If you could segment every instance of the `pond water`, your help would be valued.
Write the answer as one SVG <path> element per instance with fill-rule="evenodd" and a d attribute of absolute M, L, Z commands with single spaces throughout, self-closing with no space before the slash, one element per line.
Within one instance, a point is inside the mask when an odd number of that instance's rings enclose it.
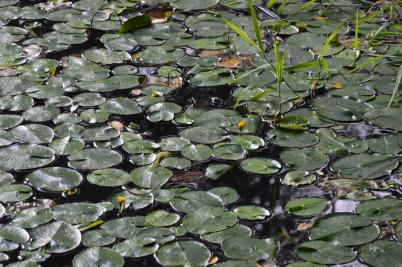
<path fill-rule="evenodd" d="M 6 266 L 240 266 L 280 266 L 303 267 L 332 266 L 402 266 L 402 190 L 400 156 L 402 149 L 402 111 L 400 94 L 402 77 L 401 6 L 395 1 L 287 1 L 241 0 L 118 0 L 44 1 L 0 0 L 0 264 Z"/>

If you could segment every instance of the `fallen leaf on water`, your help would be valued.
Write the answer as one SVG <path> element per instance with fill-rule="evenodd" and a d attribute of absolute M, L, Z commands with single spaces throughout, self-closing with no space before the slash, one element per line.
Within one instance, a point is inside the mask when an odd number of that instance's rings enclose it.
<path fill-rule="evenodd" d="M 120 131 L 124 128 L 124 126 L 121 122 L 117 121 L 110 121 L 109 124 L 113 129 Z"/>
<path fill-rule="evenodd" d="M 329 88 L 334 89 L 341 89 L 343 88 L 343 84 L 339 82 L 334 82 L 336 83 L 328 84 L 328 86 Z"/>
<path fill-rule="evenodd" d="M 200 57 L 205 57 L 214 56 L 223 57 L 225 54 L 225 50 L 221 49 L 222 50 L 202 50 L 199 54 Z"/>
<path fill-rule="evenodd" d="M 227 68 L 233 69 L 236 68 L 246 68 L 251 67 L 253 66 L 252 57 L 249 55 L 237 55 L 235 56 L 230 56 L 225 58 L 216 64 L 217 66 Z"/>

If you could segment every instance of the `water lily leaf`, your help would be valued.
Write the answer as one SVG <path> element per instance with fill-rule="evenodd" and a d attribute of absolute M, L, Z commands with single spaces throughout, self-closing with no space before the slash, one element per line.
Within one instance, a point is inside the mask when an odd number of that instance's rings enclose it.
<path fill-rule="evenodd" d="M 22 117 L 18 115 L 4 114 L 2 115 L 0 115 L 0 130 L 4 130 L 12 128 L 22 123 L 23 119 Z"/>
<path fill-rule="evenodd" d="M 24 145 L 15 144 L 11 146 L 3 148 L 0 148 L 0 169 L 17 171 L 30 169 L 37 168 L 47 165 L 54 160 L 54 151 L 44 146 L 34 144 Z"/>
<path fill-rule="evenodd" d="M 230 81 L 234 79 L 234 76 L 231 71 L 230 71 L 226 69 L 222 69 L 218 70 L 213 70 L 211 71 L 201 72 L 195 75 L 190 81 L 193 86 L 203 87 L 216 86 L 228 85 Z"/>
<path fill-rule="evenodd" d="M 150 213 L 145 216 L 145 221 L 150 225 L 157 227 L 161 227 L 173 225 L 179 221 L 180 217 L 178 214 L 172 213 L 162 210 L 158 210 Z"/>
<path fill-rule="evenodd" d="M 223 241 L 222 245 L 222 249 L 225 255 L 230 258 L 233 259 L 245 260 L 248 259 L 257 261 L 261 259 L 274 259 L 277 249 L 276 241 L 272 238 L 263 239 L 259 239 L 252 237 L 232 237 Z"/>
<path fill-rule="evenodd" d="M 236 213 L 230 212 L 223 208 L 217 207 L 201 207 L 193 212 L 186 215 L 182 222 L 182 227 L 188 232 L 195 234 L 203 234 L 221 231 L 231 227 L 236 224 L 237 220 Z"/>
<path fill-rule="evenodd" d="M 185 20 L 185 24 L 191 29 L 193 34 L 197 36 L 208 37 L 217 37 L 221 36 L 229 30 L 222 20 L 207 13 L 202 13 L 197 16 L 190 16 Z"/>
<path fill-rule="evenodd" d="M 286 205 L 285 210 L 290 213 L 299 216 L 304 216 L 308 217 L 317 215 L 324 211 L 327 207 L 327 201 L 321 198 L 313 197 L 306 197 L 304 198 L 297 198 L 289 201 Z"/>
<path fill-rule="evenodd" d="M 90 50 L 86 50 L 83 54 L 83 57 L 93 62 L 103 64 L 119 64 L 125 62 L 123 61 L 131 60 L 131 58 L 130 54 L 124 51 L 116 51 L 105 49 L 88 49 Z"/>
<path fill-rule="evenodd" d="M 91 183 L 96 185 L 110 187 L 115 187 L 124 185 L 130 182 L 130 175 L 126 172 L 122 170 L 118 169 L 110 168 L 106 168 L 108 169 L 102 169 L 96 170 L 91 173 L 87 176 L 87 180 Z"/>
<path fill-rule="evenodd" d="M 395 235 L 400 242 L 402 239 L 402 224 L 400 221 L 394 228 Z"/>
<path fill-rule="evenodd" d="M 280 120 L 275 121 L 276 125 L 280 128 L 291 130 L 307 130 L 309 125 L 309 121 L 305 117 L 298 115 L 286 115 L 285 117 L 278 119 Z"/>
<path fill-rule="evenodd" d="M 28 209 L 22 210 L 16 213 L 12 221 L 12 224 L 18 226 L 22 228 L 33 228 L 46 223 L 52 220 L 53 218 L 53 214 L 49 211 L 51 210 L 40 208 L 30 208 Z"/>
<path fill-rule="evenodd" d="M 330 154 L 338 156 L 342 156 L 348 153 L 361 153 L 365 152 L 368 148 L 367 142 L 363 140 L 356 140 L 355 138 L 351 138 L 339 136 L 338 137 L 335 133 L 328 129 L 324 129 L 320 128 L 322 129 L 317 130 L 320 139 L 319 148 L 322 151 L 327 154 Z"/>
<path fill-rule="evenodd" d="M 256 158 L 249 158 L 245 160 L 242 161 L 240 165 L 241 169 L 247 172 L 265 175 L 266 174 L 273 174 L 277 172 L 281 169 L 281 164 L 278 162 L 272 159 L 254 157 Z"/>
<path fill-rule="evenodd" d="M 184 157 L 189 159 L 193 161 L 204 161 L 208 159 L 212 156 L 212 148 L 211 150 L 208 146 L 201 144 L 195 145 L 191 144 L 181 149 L 181 153 Z"/>
<path fill-rule="evenodd" d="M 143 62 L 149 64 L 167 64 L 167 63 L 176 61 L 184 55 L 184 50 L 180 49 L 179 48 L 175 49 L 171 47 L 157 46 L 150 46 L 145 49 L 145 50 L 141 52 L 140 57 Z"/>
<path fill-rule="evenodd" d="M 119 97 L 117 98 L 113 98 L 108 100 L 100 106 L 101 109 L 106 111 L 112 114 L 123 115 L 132 115 L 137 114 L 141 112 L 141 109 L 138 105 L 134 100 L 127 98 Z"/>
<path fill-rule="evenodd" d="M 314 144 L 318 143 L 319 140 L 317 136 L 312 133 L 305 131 L 294 131 L 281 129 L 277 129 L 270 132 L 268 132 L 268 138 L 273 140 L 272 142 L 277 145 L 284 147 L 291 147 L 300 148 L 314 145 Z"/>
<path fill-rule="evenodd" d="M 52 120 L 60 114 L 60 110 L 57 108 L 50 107 L 44 106 L 37 106 L 30 108 L 25 111 L 22 113 L 22 117 L 27 121 L 38 122 L 43 122 Z"/>
<path fill-rule="evenodd" d="M 111 201 L 115 208 L 118 209 L 122 206 L 125 208 L 131 207 L 129 208 L 133 209 L 142 209 L 150 205 L 154 202 L 154 198 L 153 194 L 146 190 L 145 191 L 139 190 L 132 192 L 126 191 L 128 190 L 122 190 L 124 191 L 119 191 L 114 194 L 111 199 Z M 123 197 L 124 199 L 124 203 L 122 203 L 117 199 Z"/>
<path fill-rule="evenodd" d="M 147 117 L 147 119 L 153 122 L 166 121 L 171 121 L 174 117 L 174 115 L 182 110 L 181 106 L 178 105 L 174 103 L 167 102 L 163 102 L 161 103 L 157 103 L 152 105 L 147 109 L 150 113 Z"/>
<path fill-rule="evenodd" d="M 281 159 L 287 164 L 291 166 L 295 170 L 305 170 L 309 171 L 321 168 L 326 163 L 327 159 L 325 154 L 316 148 L 308 147 L 309 148 L 296 149 L 292 149 L 286 150 L 280 154 Z"/>
<path fill-rule="evenodd" d="M 27 176 L 27 180 L 35 187 L 39 189 L 43 189 L 56 192 L 62 192 L 77 186 L 81 183 L 82 179 L 81 174 L 74 170 L 68 168 L 58 167 L 49 167 L 47 168 L 42 168 L 33 172 Z"/>
<path fill-rule="evenodd" d="M 114 236 L 114 237 L 125 238 L 138 232 L 146 226 L 145 222 L 144 217 L 138 216 L 134 216 L 136 217 L 125 217 L 111 220 L 101 225 L 101 229 L 105 230 L 108 234 Z"/>
<path fill-rule="evenodd" d="M 221 141 L 225 138 L 226 132 L 223 130 L 219 128 L 214 128 L 204 127 L 198 126 L 200 127 L 195 127 L 189 128 L 184 130 L 179 133 L 180 136 L 189 140 L 195 142 L 203 144 L 213 144 Z"/>
<path fill-rule="evenodd" d="M 247 237 L 251 236 L 252 232 L 252 230 L 248 227 L 244 225 L 238 224 L 237 224 L 232 227 L 218 232 L 217 232 L 205 234 L 201 235 L 202 239 L 212 243 L 221 244 L 225 240 L 232 237 Z"/>
<path fill-rule="evenodd" d="M 0 237 L 3 241 L 4 240 L 21 244 L 25 243 L 29 241 L 30 237 L 27 231 L 15 225 L 0 225 Z"/>
<path fill-rule="evenodd" d="M 167 169 L 162 167 L 144 166 L 142 167 L 136 168 L 135 170 L 131 172 L 131 178 L 134 184 L 141 187 L 142 188 L 150 188 L 155 189 L 162 186 L 162 185 L 166 183 L 169 179 L 173 175 L 171 171 Z"/>
<path fill-rule="evenodd" d="M 401 206 L 402 201 L 401 199 L 387 198 L 383 199 L 373 200 L 369 200 L 362 203 L 357 207 L 357 213 L 366 218 L 373 220 L 377 220 L 384 221 L 402 219 L 402 204 Z"/>
<path fill-rule="evenodd" d="M 129 19 L 122 25 L 119 31 L 119 33 L 123 33 L 132 31 L 148 26 L 152 24 L 151 18 L 147 16 L 141 15 L 143 16 L 136 16 Z"/>
<path fill-rule="evenodd" d="M 122 147 L 126 152 L 134 154 L 148 154 L 153 153 L 155 149 L 159 148 L 159 146 L 158 144 L 148 140 L 131 140 L 133 141 L 128 141 L 124 143 L 123 147 Z"/>
<path fill-rule="evenodd" d="M 183 158 L 173 157 L 169 157 L 164 159 L 160 162 L 160 166 L 167 168 L 182 170 L 187 169 L 191 167 L 191 161 L 187 159 Z"/>
<path fill-rule="evenodd" d="M 203 244 L 199 242 L 195 241 L 176 241 L 162 246 L 156 253 L 156 257 L 159 262 L 164 265 L 171 266 L 207 266 L 210 258 L 211 254 L 207 247 Z"/>
<path fill-rule="evenodd" d="M 22 201 L 27 199 L 32 196 L 32 190 L 29 186 L 21 184 L 8 184 L 0 187 L 0 201 L 4 203 L 15 202 Z"/>
<path fill-rule="evenodd" d="M 321 116 L 338 121 L 343 121 L 347 122 L 356 121 L 363 119 L 363 115 L 371 109 L 371 106 L 366 103 L 359 100 L 354 100 L 353 98 L 343 97 L 322 97 L 313 99 L 313 107 Z"/>
<path fill-rule="evenodd" d="M 361 216 L 354 214 L 343 214 L 339 215 L 335 215 L 328 217 L 322 219 L 318 221 L 310 231 L 310 238 L 314 240 L 317 239 L 322 239 L 327 237 L 333 235 L 337 234 L 343 231 L 347 231 L 354 228 L 360 228 L 365 227 L 370 225 L 370 220 Z"/>
<path fill-rule="evenodd" d="M 379 138 L 368 139 L 368 145 L 370 150 L 376 153 L 386 154 L 390 154 L 395 155 L 402 151 L 402 134 L 397 134 L 399 135 L 393 135 L 378 137 Z"/>
<path fill-rule="evenodd" d="M 135 49 L 138 45 L 134 37 L 131 33 L 125 33 L 121 34 L 103 34 L 100 39 L 100 40 L 104 45 L 106 48 L 114 50 L 130 51 Z"/>
<path fill-rule="evenodd" d="M 243 205 L 245 206 L 241 206 L 237 207 L 233 210 L 240 219 L 253 220 L 263 220 L 271 216 L 271 212 L 265 208 L 251 205 Z"/>
<path fill-rule="evenodd" d="M 356 253 L 350 248 L 323 241 L 308 241 L 303 243 L 298 247 L 297 254 L 301 259 L 312 262 L 316 263 L 325 264 L 340 264 L 350 262 L 356 258 Z"/>
<path fill-rule="evenodd" d="M 72 154 L 67 158 L 71 161 L 67 164 L 73 168 L 87 170 L 93 170 L 97 169 L 108 168 L 118 164 L 123 160 L 121 154 L 113 150 L 100 148 L 87 148 Z"/>
<path fill-rule="evenodd" d="M 38 124 L 29 124 L 25 125 L 21 125 L 14 128 L 10 131 L 12 137 L 17 141 L 22 143 L 37 144 L 46 144 L 51 142 L 54 136 L 54 134 L 53 130 L 49 127 L 44 125 Z"/>
<path fill-rule="evenodd" d="M 82 93 L 77 95 L 73 98 L 74 104 L 75 102 L 78 106 L 87 107 L 91 107 L 100 105 L 106 101 L 106 98 L 104 97 L 99 93 Z"/>
<path fill-rule="evenodd" d="M 331 169 L 339 175 L 347 178 L 364 179 L 373 179 L 378 178 L 385 175 L 389 175 L 398 165 L 398 162 L 396 158 L 390 155 L 374 154 L 359 154 L 345 157 L 337 161 L 332 164 Z"/>
<path fill-rule="evenodd" d="M 231 137 L 231 141 L 232 143 L 240 145 L 243 148 L 247 150 L 255 150 L 265 145 L 265 141 L 261 138 L 257 136 L 251 135 L 243 135 L 239 136 L 233 136 Z"/>
<path fill-rule="evenodd" d="M 212 164 L 207 167 L 205 174 L 208 178 L 215 180 L 219 178 L 229 171 L 234 167 L 228 164 Z"/>
<path fill-rule="evenodd" d="M 76 202 L 72 203 L 61 204 L 56 206 L 51 209 L 52 214 L 56 220 L 63 221 L 73 224 L 77 224 L 88 223 L 92 222 L 98 219 L 106 210 L 105 208 L 97 204 Z"/>
<path fill-rule="evenodd" d="M 316 179 L 315 175 L 307 171 L 289 171 L 284 177 L 282 181 L 284 184 L 294 186 L 305 185 L 313 183 Z"/>
<path fill-rule="evenodd" d="M 159 144 L 160 144 L 160 148 L 165 151 L 177 152 L 181 150 L 183 148 L 188 145 L 190 145 L 190 141 L 185 138 L 181 137 L 165 137 L 167 138 L 162 138 Z"/>
<path fill-rule="evenodd" d="M 150 255 L 157 251 L 159 247 L 159 245 L 155 243 L 155 239 L 147 237 L 141 238 L 136 237 L 132 237 L 120 243 L 118 243 L 113 246 L 113 250 L 117 252 L 122 256 L 127 257 L 132 257 L 136 258 L 145 256 Z"/>
<path fill-rule="evenodd" d="M 402 131 L 401 120 L 400 116 L 401 112 L 401 108 L 388 108 L 390 109 L 384 108 L 386 109 L 376 109 L 369 111 L 367 111 L 364 115 L 364 119 L 369 122 L 382 128 L 387 128 L 392 129 L 398 131 Z"/>
<path fill-rule="evenodd" d="M 295 109 L 287 113 L 289 115 L 294 115 L 301 116 L 305 118 L 309 121 L 310 127 L 320 128 L 325 127 L 329 127 L 333 125 L 334 123 L 332 120 L 325 118 L 321 116 L 314 110 L 313 110 L 306 108 L 303 108 L 299 109 Z"/>
<path fill-rule="evenodd" d="M 367 244 L 359 248 L 358 253 L 359 251 L 359 257 L 363 262 L 375 267 L 386 266 L 397 266 L 401 264 L 402 260 L 402 256 L 400 252 L 402 248 L 402 243 L 388 240 L 378 240 L 371 243 Z"/>
<path fill-rule="evenodd" d="M 85 246 L 90 247 L 99 247 L 106 246 L 115 242 L 115 237 L 114 237 L 103 230 L 91 230 L 84 233 L 82 237 L 82 242 Z"/>
<path fill-rule="evenodd" d="M 82 267 L 98 265 L 101 266 L 114 266 L 119 267 L 124 265 L 124 259 L 120 254 L 109 248 L 96 247 L 92 247 L 82 251 L 74 257 L 73 262 L 73 267 Z"/>
<path fill-rule="evenodd" d="M 80 244 L 81 240 L 81 235 L 78 229 L 65 222 L 60 221 L 55 221 L 35 228 L 29 232 L 31 240 L 26 246 L 29 250 L 44 247 L 45 247 L 45 252 L 50 253 L 63 253 L 71 250 L 75 248 Z"/>
<path fill-rule="evenodd" d="M 49 147 L 54 150 L 56 154 L 61 155 L 69 155 L 74 153 L 84 148 L 85 144 L 85 142 L 81 139 L 77 138 L 73 138 L 69 136 L 66 136 L 66 137 L 55 139 L 49 144 Z"/>
<path fill-rule="evenodd" d="M 239 160 L 245 157 L 247 153 L 247 151 L 240 146 L 241 145 L 230 143 L 218 143 L 213 146 L 212 155 L 214 157 L 218 159 L 227 160 Z"/>

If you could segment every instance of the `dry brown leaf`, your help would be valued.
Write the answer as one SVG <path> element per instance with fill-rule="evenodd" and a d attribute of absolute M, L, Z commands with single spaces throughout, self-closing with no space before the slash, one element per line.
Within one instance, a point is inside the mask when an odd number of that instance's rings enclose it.
<path fill-rule="evenodd" d="M 203 50 L 198 54 L 200 58 L 201 57 L 207 57 L 212 56 L 223 57 L 225 54 L 225 50 L 221 49 L 222 50 Z"/>
<path fill-rule="evenodd" d="M 219 258 L 215 256 L 211 257 L 208 263 L 210 265 L 216 264 L 218 262 Z"/>
<path fill-rule="evenodd" d="M 112 128 L 119 131 L 123 130 L 124 126 L 121 122 L 117 121 L 110 121 L 109 124 Z"/>
<path fill-rule="evenodd" d="M 253 66 L 252 57 L 253 56 L 247 55 L 239 55 L 235 56 L 230 56 L 225 58 L 216 64 L 217 66 L 227 68 L 233 69 L 234 68 L 246 68 L 251 67 Z"/>
<path fill-rule="evenodd" d="M 305 231 L 312 227 L 312 224 L 308 223 L 301 223 L 297 225 L 297 230 L 300 231 Z"/>

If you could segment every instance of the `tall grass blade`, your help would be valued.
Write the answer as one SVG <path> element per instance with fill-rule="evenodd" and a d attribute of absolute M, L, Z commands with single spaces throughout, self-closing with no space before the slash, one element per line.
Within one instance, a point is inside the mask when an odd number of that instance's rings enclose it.
<path fill-rule="evenodd" d="M 266 8 L 268 9 L 272 8 L 272 6 L 278 1 L 276 0 L 271 0 L 267 3 Z"/>
<path fill-rule="evenodd" d="M 358 26 L 360 26 L 371 20 L 376 17 L 376 16 L 382 12 L 381 8 L 380 10 L 378 10 L 375 12 L 367 16 L 366 16 L 360 20 L 358 24 L 360 25 Z"/>
<path fill-rule="evenodd" d="M 316 61 L 308 61 L 289 67 L 285 68 L 286 70 L 291 72 L 294 71 L 303 71 L 310 70 L 318 68 L 322 67 L 321 66 L 320 62 Z"/>
<path fill-rule="evenodd" d="M 260 52 L 263 52 L 260 49 L 260 48 L 249 36 L 233 23 L 228 20 L 224 18 L 223 19 L 228 26 L 239 35 L 247 42 L 254 47 Z"/>
<path fill-rule="evenodd" d="M 260 51 L 264 51 L 261 34 L 259 27 L 258 20 L 254 7 L 253 0 L 249 0 L 249 7 L 252 18 L 253 23 L 254 31 L 257 41 Z"/>
<path fill-rule="evenodd" d="M 393 91 L 391 98 L 386 108 L 387 109 L 391 106 L 392 102 L 393 102 L 399 88 L 402 78 L 402 64 L 399 68 L 399 69 L 397 77 Z"/>
<path fill-rule="evenodd" d="M 255 72 L 260 71 L 262 69 L 264 69 L 270 66 L 270 63 L 267 63 L 263 64 L 254 69 L 251 70 L 241 75 L 234 79 L 229 82 L 230 85 L 236 83 L 240 80 Z"/>
<path fill-rule="evenodd" d="M 336 38 L 341 26 L 338 26 L 327 38 L 322 48 L 320 55 L 320 60 L 321 66 L 323 69 L 323 70 L 328 72 L 329 68 L 329 67 L 325 59 L 325 54 L 329 47 L 332 41 Z"/>
<path fill-rule="evenodd" d="M 311 0 L 309 1 L 302 6 L 300 7 L 299 11 L 302 11 L 306 9 L 316 2 L 316 0 Z"/>
<path fill-rule="evenodd" d="M 353 46 L 354 52 L 354 63 L 356 63 L 358 55 L 359 37 L 359 17 L 358 8 L 356 11 L 355 28 L 355 33 Z"/>
<path fill-rule="evenodd" d="M 370 59 L 364 62 L 356 67 L 349 72 L 351 73 L 355 72 L 364 67 L 381 59 L 385 56 L 382 55 L 380 56 L 378 56 Z"/>

